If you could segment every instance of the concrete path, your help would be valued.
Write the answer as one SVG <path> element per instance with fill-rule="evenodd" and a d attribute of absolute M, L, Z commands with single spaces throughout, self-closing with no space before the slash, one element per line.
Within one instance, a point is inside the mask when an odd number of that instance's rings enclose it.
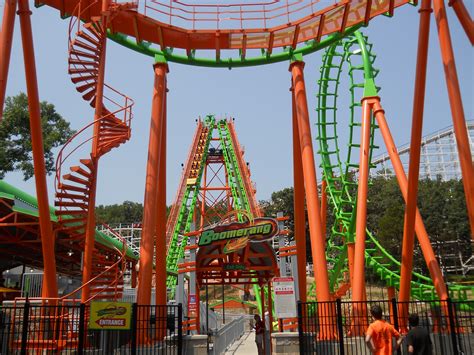
<path fill-rule="evenodd" d="M 231 346 L 225 354 L 226 355 L 250 355 L 257 354 L 257 347 L 255 341 L 255 331 L 248 331 L 238 340 L 233 344 Z"/>

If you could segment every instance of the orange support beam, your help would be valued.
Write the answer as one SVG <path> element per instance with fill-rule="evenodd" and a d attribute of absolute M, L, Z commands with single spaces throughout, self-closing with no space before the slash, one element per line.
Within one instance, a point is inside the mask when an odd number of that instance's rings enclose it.
<path fill-rule="evenodd" d="M 359 172 L 357 202 L 356 210 L 357 214 L 356 219 L 356 236 L 354 252 L 354 259 L 352 292 L 352 299 L 355 303 L 353 304 L 354 310 L 354 320 L 353 329 L 354 335 L 360 335 L 364 334 L 366 324 L 364 324 L 364 316 L 366 313 L 366 306 L 364 302 L 366 301 L 365 274 L 365 246 L 367 213 L 367 203 L 369 168 L 369 162 L 371 122 L 371 108 L 373 98 L 366 97 L 362 99 L 362 117 Z"/>
<path fill-rule="evenodd" d="M 301 155 L 302 166 L 309 223 L 312 254 L 316 280 L 316 295 L 319 302 L 331 301 L 325 251 L 326 244 L 325 237 L 322 233 L 322 226 L 320 208 L 317 187 L 316 169 L 315 165 L 307 101 L 303 70 L 304 66 L 304 62 L 300 61 L 295 61 L 289 66 L 292 74 L 294 102 L 296 109 Z"/>
<path fill-rule="evenodd" d="M 441 300 L 445 300 L 448 296 L 446 286 L 437 260 L 431 245 L 428 234 L 423 223 L 421 215 L 418 209 L 416 209 L 415 224 L 415 230 L 423 255 L 438 296 Z M 373 111 L 376 119 L 391 161 L 404 200 L 407 201 L 408 181 L 401 161 L 387 123 L 384 112 L 378 100 L 374 105 Z"/>
<path fill-rule="evenodd" d="M 82 281 L 84 285 L 81 295 L 81 301 L 84 303 L 89 300 L 90 288 L 88 283 L 91 278 L 92 272 L 92 256 L 94 252 L 96 219 L 95 216 L 95 208 L 97 184 L 98 163 L 101 153 L 99 149 L 100 128 L 101 124 L 100 120 L 103 115 L 103 97 L 105 77 L 106 50 L 107 46 L 107 39 L 105 36 L 101 41 L 102 48 L 99 63 L 97 80 L 95 98 L 95 106 L 92 148 L 91 159 L 96 167 L 91 173 L 88 202 L 88 211 L 86 229 L 83 263 L 83 277 Z M 101 19 L 105 23 L 101 24 L 106 27 L 106 18 Z"/>
<path fill-rule="evenodd" d="M 474 170 L 471 153 L 463 106 L 451 40 L 444 0 L 434 0 L 434 9 L 438 30 L 440 46 L 449 98 L 454 128 L 463 180 L 464 189 L 471 232 L 471 236 L 474 241 Z"/>
<path fill-rule="evenodd" d="M 426 74 L 428 55 L 429 33 L 431 11 L 431 0 L 423 0 L 419 11 L 420 15 L 420 20 L 418 44 L 418 50 L 414 94 L 409 162 L 407 199 L 405 213 L 404 228 L 402 246 L 401 279 L 400 279 L 399 302 L 406 302 L 410 300 L 411 283 L 413 267 L 414 239 L 414 229 L 416 213 L 421 146 L 424 104 L 425 100 Z M 406 323 L 408 318 L 408 304 L 406 303 L 400 306 L 402 322 Z M 406 324 L 401 326 L 406 329 Z"/>
<path fill-rule="evenodd" d="M 294 94 L 292 94 L 292 114 L 293 148 L 293 164 L 294 194 L 293 200 L 294 208 L 294 230 L 297 252 L 298 288 L 299 286 L 299 300 L 306 302 L 307 296 L 306 273 L 306 226 L 305 207 L 304 186 L 304 182 L 300 144 L 296 109 L 296 105 L 294 101 Z"/>
<path fill-rule="evenodd" d="M 160 165 L 160 140 L 162 136 L 161 131 L 163 127 L 162 122 L 164 118 L 163 110 L 166 93 L 166 79 L 167 65 L 161 63 L 154 66 L 155 75 L 150 130 L 148 155 L 144 204 L 144 213 L 142 227 L 142 233 L 140 249 L 139 280 L 137 294 L 137 303 L 140 305 L 149 305 L 151 300 L 152 273 L 153 269 L 154 241 L 154 234 L 156 226 L 157 206 L 158 173 Z"/>
<path fill-rule="evenodd" d="M 450 6 L 453 8 L 466 34 L 472 45 L 474 45 L 474 23 L 471 18 L 462 0 L 450 0 L 448 4 Z"/>
<path fill-rule="evenodd" d="M 371 98 L 362 98 L 362 125 L 361 132 L 360 163 L 358 185 L 357 205 L 356 234 L 354 258 L 354 271 L 353 294 L 353 302 L 365 301 L 365 246 L 366 228 L 367 206 L 368 181 L 369 165 L 370 136 L 371 116 Z"/>
<path fill-rule="evenodd" d="M 46 178 L 46 171 L 44 157 L 38 88 L 37 81 L 35 60 L 31 22 L 30 18 L 31 14 L 29 6 L 28 0 L 20 0 L 18 13 L 20 18 L 21 33 L 23 49 L 25 72 L 30 119 L 30 125 L 35 181 L 38 205 L 41 239 L 44 267 L 44 280 L 42 292 L 42 296 L 48 298 L 56 298 L 58 295 L 56 275 L 55 246 L 55 242 L 50 217 Z"/>
<path fill-rule="evenodd" d="M 166 255 L 165 251 L 167 247 L 166 242 L 166 227 L 167 217 L 166 194 L 166 155 L 167 151 L 166 147 L 167 137 L 167 97 L 166 93 L 163 102 L 161 135 L 160 146 L 159 168 L 158 175 L 157 212 L 156 237 L 155 244 L 156 252 L 155 263 L 156 305 L 167 305 L 167 296 L 166 279 L 167 275 L 166 268 Z M 165 90 L 167 93 L 166 82 L 166 76 L 165 79 Z M 165 325 L 161 325 L 160 329 L 165 329 Z"/>
<path fill-rule="evenodd" d="M 0 51 L 1 55 L 0 60 L 0 121 L 1 123 L 3 115 L 4 100 L 5 100 L 9 66 L 11 54 L 12 41 L 14 29 L 15 17 L 15 13 L 17 5 L 17 0 L 5 0 L 4 5 L 4 13 L 2 23 L 2 28 L 0 36 Z"/>

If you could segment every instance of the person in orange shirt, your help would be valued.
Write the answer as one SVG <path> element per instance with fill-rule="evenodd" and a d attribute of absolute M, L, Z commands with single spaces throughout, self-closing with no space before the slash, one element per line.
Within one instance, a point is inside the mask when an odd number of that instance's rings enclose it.
<path fill-rule="evenodd" d="M 396 337 L 397 341 L 396 345 L 398 349 L 402 341 L 402 338 L 399 332 L 390 324 L 382 319 L 382 308 L 378 305 L 372 306 L 370 311 L 373 318 L 374 318 L 374 322 L 370 324 L 366 332 L 366 336 L 365 341 L 369 349 L 373 354 L 380 355 L 392 355 L 392 337 Z"/>

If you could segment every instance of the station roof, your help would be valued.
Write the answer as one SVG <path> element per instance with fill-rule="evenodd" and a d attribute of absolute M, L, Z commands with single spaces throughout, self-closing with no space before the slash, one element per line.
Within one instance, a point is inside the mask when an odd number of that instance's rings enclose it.
<path fill-rule="evenodd" d="M 39 212 L 36 198 L 0 179 L 0 241 L 1 245 L 0 252 L 0 269 L 6 269 L 25 264 L 31 267 L 42 268 L 43 262 L 38 218 Z M 81 275 L 81 254 L 82 246 L 76 243 L 71 243 L 59 232 L 56 238 L 56 247 L 57 268 L 59 273 L 71 275 Z M 105 251 L 114 252 L 114 248 L 121 250 L 124 246 L 120 241 L 96 230 L 95 238 L 97 247 Z M 58 225 L 54 207 L 50 207 L 50 217 L 53 224 L 53 229 Z M 130 249 L 127 249 L 127 259 L 136 260 L 137 258 Z M 68 255 L 69 251 L 73 251 L 72 255 Z"/>

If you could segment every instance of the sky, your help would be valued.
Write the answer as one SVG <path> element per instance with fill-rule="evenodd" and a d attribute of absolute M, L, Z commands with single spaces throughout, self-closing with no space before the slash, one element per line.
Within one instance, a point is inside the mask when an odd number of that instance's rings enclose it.
<path fill-rule="evenodd" d="M 270 199 L 271 193 L 293 185 L 292 164 L 290 75 L 287 62 L 263 66 L 228 70 L 224 69 L 194 67 L 169 63 L 168 88 L 167 204 L 173 202 L 181 175 L 181 163 L 184 163 L 195 131 L 195 119 L 212 113 L 218 117 L 235 117 L 238 138 L 245 151 L 245 158 L 250 164 L 252 178 L 257 187 L 257 200 Z M 131 140 L 103 157 L 100 161 L 97 204 L 113 204 L 125 201 L 143 202 L 153 83 L 153 59 L 135 52 L 109 41 L 107 52 L 106 82 L 135 100 Z M 377 54 L 376 67 L 381 70 L 376 83 L 382 87 L 380 97 L 396 144 L 401 145 L 410 141 L 410 135 L 419 15 L 416 7 L 408 5 L 396 10 L 393 18 L 377 17 L 363 31 L 374 45 L 373 51 Z M 79 130 L 93 119 L 93 111 L 76 91 L 67 73 L 68 26 L 70 20 L 62 20 L 57 11 L 46 6 L 36 9 L 31 2 L 33 13 L 32 20 L 40 98 L 54 104 L 58 112 L 71 123 L 72 128 Z M 423 133 L 427 134 L 452 125 L 435 21 L 432 16 L 429 50 L 428 72 Z M 474 51 L 452 10 L 448 7 L 448 15 L 463 99 L 466 119 L 473 119 Z M 16 21 L 7 93 L 7 97 L 26 91 L 19 25 Z M 318 52 L 305 57 L 305 75 L 313 138 L 316 133 L 316 104 L 317 82 L 322 53 Z M 4 181 L 35 195 L 34 179 L 24 182 L 21 173 L 8 173 Z M 342 146 L 346 144 L 348 127 L 344 117 L 346 109 L 341 107 L 338 130 Z M 54 203 L 54 178 L 50 175 L 48 182 L 50 205 Z M 474 14 L 474 2 L 466 1 L 469 12 Z M 376 156 L 386 151 L 381 143 Z M 321 160 L 315 155 L 317 166 Z"/>

